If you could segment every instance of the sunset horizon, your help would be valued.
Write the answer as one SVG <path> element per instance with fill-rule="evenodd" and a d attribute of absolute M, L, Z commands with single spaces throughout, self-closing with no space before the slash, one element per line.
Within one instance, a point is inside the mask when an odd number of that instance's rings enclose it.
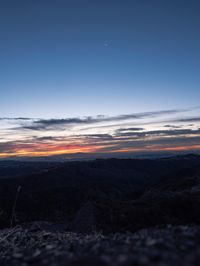
<path fill-rule="evenodd" d="M 196 1 L 186 1 L 180 5 L 178 1 L 127 1 L 123 4 L 121 0 L 113 1 L 65 1 L 61 0 L 57 3 L 53 0 L 48 1 L 48 5 L 43 1 L 21 1 L 1 1 L 0 6 L 1 33 L 0 54 L 1 58 L 0 65 L 1 72 L 0 87 L 0 158 L 19 157 L 40 157 L 70 154 L 89 153 L 93 159 L 97 153 L 116 156 L 120 153 L 135 155 L 139 153 L 180 152 L 200 152 L 200 107 L 199 103 L 200 93 L 200 77 L 198 69 L 200 68 L 199 5 Z"/>
<path fill-rule="evenodd" d="M 194 116 L 200 109 L 199 107 L 195 107 L 181 110 L 164 110 L 149 112 L 126 114 L 115 116 L 109 116 L 99 115 L 95 117 L 90 116 L 86 117 L 58 118 L 45 119 L 21 117 L 16 118 L 6 117 L 0 118 L 2 126 L 1 137 L 4 141 L 0 143 L 1 150 L 0 154 L 0 158 L 15 157 L 41 157 L 57 155 L 88 153 L 95 158 L 95 153 L 110 154 L 118 157 L 117 153 L 133 154 L 132 156 L 143 153 L 157 153 L 166 151 L 181 152 L 199 152 L 200 148 L 199 139 L 200 141 L 200 120 L 199 116 Z"/>

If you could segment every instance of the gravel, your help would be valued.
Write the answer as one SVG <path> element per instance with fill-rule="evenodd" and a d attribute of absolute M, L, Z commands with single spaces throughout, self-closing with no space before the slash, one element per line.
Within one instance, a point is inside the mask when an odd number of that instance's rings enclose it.
<path fill-rule="evenodd" d="M 85 235 L 62 231 L 45 230 L 38 226 L 30 226 L 17 227 L 10 229 L 5 229 L 0 231 L 0 266 L 11 265 L 15 266 L 42 265 L 55 266 L 59 265 L 64 266 L 68 265 L 73 266 L 108 266 L 157 266 L 191 266 L 200 265 L 200 226 L 170 226 L 159 228 L 144 229 L 134 233 L 117 233 L 109 235 L 104 235 L 100 233 L 96 233 Z"/>

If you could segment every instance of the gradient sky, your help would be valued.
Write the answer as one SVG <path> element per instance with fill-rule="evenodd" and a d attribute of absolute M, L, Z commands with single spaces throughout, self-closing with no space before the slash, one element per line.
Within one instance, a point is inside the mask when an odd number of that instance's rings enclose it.
<path fill-rule="evenodd" d="M 200 1 L 194 0 L 68 0 L 0 0 L 0 157 L 12 155 L 43 155 L 82 152 L 110 152 L 127 151 L 182 150 L 198 150 L 200 145 L 199 138 L 200 107 L 199 109 L 200 89 Z"/>

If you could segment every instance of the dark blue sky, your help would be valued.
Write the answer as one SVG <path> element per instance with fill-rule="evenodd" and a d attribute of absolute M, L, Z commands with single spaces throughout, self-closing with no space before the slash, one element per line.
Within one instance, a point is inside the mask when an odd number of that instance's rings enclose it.
<path fill-rule="evenodd" d="M 53 0 L 0 0 L 0 158 L 11 156 L 41 156 L 84 152 L 93 154 L 108 153 L 113 156 L 119 153 L 172 152 L 194 152 L 200 150 L 200 40 L 200 0 L 186 0 Z"/>
<path fill-rule="evenodd" d="M 114 115 L 137 112 L 189 107 L 199 105 L 200 91 L 199 85 L 200 81 L 200 1 L 196 0 L 73 0 L 12 0 L 0 0 L 0 110 L 1 116 L 22 116 L 51 118 L 105 114 Z"/>

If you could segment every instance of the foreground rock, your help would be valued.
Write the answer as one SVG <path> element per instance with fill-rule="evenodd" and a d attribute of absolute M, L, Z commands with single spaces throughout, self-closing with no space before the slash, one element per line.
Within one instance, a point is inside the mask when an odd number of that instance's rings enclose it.
<path fill-rule="evenodd" d="M 72 231 L 78 233 L 90 233 L 94 232 L 97 226 L 96 215 L 97 210 L 96 209 L 92 202 L 86 202 L 79 210 L 76 215 L 74 220 L 71 226 Z"/>
<path fill-rule="evenodd" d="M 194 226 L 181 226 L 171 227 L 169 226 L 165 228 L 141 230 L 133 234 L 117 234 L 107 235 L 97 234 L 84 235 L 66 232 L 56 232 L 41 230 L 40 228 L 32 227 L 25 228 L 19 227 L 12 229 L 0 231 L 0 266 L 6 266 L 12 265 L 14 266 L 39 265 L 58 266 L 56 265 L 89 266 L 133 266 L 148 265 L 153 266 L 157 265 L 161 266 L 190 266 L 199 265 L 200 255 L 200 227 Z"/>

